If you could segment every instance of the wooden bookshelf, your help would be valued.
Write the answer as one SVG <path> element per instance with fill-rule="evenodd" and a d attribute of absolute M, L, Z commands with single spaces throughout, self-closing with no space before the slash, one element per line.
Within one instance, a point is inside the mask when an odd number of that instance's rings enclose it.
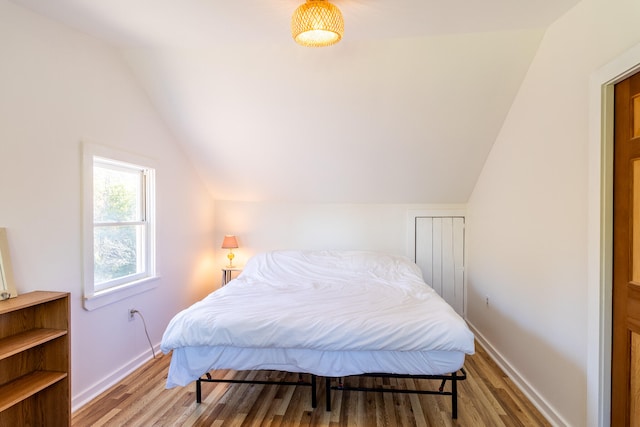
<path fill-rule="evenodd" d="M 0 302 L 0 425 L 14 426 L 25 425 L 70 426 L 70 421 L 70 324 L 69 293 L 36 291 Z"/>

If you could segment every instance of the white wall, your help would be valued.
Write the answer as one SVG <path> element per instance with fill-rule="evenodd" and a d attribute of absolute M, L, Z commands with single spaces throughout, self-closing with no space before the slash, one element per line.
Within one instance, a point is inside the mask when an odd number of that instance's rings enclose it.
<path fill-rule="evenodd" d="M 434 210 L 461 209 L 460 205 L 348 204 L 264 202 L 216 201 L 215 217 L 216 231 L 216 248 L 221 245 L 224 234 L 235 234 L 238 238 L 239 248 L 235 251 L 234 264 L 243 265 L 250 256 L 262 251 L 282 249 L 299 249 L 312 250 L 335 249 L 375 250 L 410 256 L 408 236 L 409 232 L 408 216 L 411 209 Z M 217 249 L 216 259 L 218 265 L 225 265 L 227 250 Z"/>
<path fill-rule="evenodd" d="M 640 41 L 640 3 L 634 0 L 584 0 L 548 29 L 493 148 L 468 204 L 468 319 L 482 337 L 538 397 L 537 403 L 542 405 L 555 423 L 577 426 L 596 425 L 594 417 L 588 415 L 588 408 L 598 404 L 587 399 L 587 265 L 588 137 L 589 77 L 602 65 Z M 489 305 L 485 305 L 485 295 L 490 297 Z"/>
<path fill-rule="evenodd" d="M 125 316 L 129 307 L 137 308 L 145 317 L 153 343 L 157 344 L 171 316 L 204 294 L 214 283 L 212 225 L 214 205 L 208 193 L 117 53 L 102 43 L 35 15 L 4 0 L 0 0 L 0 211 L 0 226 L 6 227 L 17 286 L 20 293 L 41 289 L 71 292 L 72 391 L 75 407 L 151 355 L 140 318 L 130 323 Z M 156 289 L 130 299 L 91 312 L 83 311 L 81 301 L 81 140 L 112 146 L 154 159 L 157 165 L 158 272 L 162 276 Z"/>

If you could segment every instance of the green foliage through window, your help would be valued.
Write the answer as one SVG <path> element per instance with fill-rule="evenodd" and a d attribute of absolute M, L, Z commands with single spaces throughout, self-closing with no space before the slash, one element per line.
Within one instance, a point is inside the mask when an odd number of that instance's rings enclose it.
<path fill-rule="evenodd" d="M 136 238 L 137 229 L 143 226 L 123 226 L 121 227 L 100 227 L 95 229 L 94 238 L 94 279 L 95 283 L 103 283 L 108 281 L 138 273 L 138 241 Z"/>
<path fill-rule="evenodd" d="M 141 172 L 123 170 L 119 168 L 111 168 L 96 166 L 94 169 L 94 222 L 120 222 L 139 221 L 141 210 L 140 202 L 141 184 Z"/>
<path fill-rule="evenodd" d="M 144 170 L 114 164 L 107 162 L 94 161 L 93 191 L 94 233 L 94 283 L 99 284 L 108 282 L 143 272 L 145 267 L 143 262 L 146 225 L 144 221 Z"/>

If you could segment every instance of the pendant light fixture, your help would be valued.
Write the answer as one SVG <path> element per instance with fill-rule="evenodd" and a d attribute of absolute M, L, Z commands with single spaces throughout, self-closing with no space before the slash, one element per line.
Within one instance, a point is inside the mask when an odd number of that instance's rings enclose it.
<path fill-rule="evenodd" d="M 337 7 L 326 0 L 306 0 L 306 2 L 297 8 L 293 14 L 291 24 L 292 36 L 297 43 L 304 46 L 313 47 L 320 47 L 333 45 L 341 40 L 344 32 L 344 20 L 341 12 Z"/>

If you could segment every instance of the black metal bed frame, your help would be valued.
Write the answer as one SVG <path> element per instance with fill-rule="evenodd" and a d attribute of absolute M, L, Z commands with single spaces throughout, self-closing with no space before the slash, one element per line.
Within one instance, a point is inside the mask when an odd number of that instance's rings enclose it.
<path fill-rule="evenodd" d="M 468 378 L 465 370 L 461 367 L 460 372 L 460 376 L 457 371 L 444 375 L 408 375 L 396 374 L 374 373 L 355 375 L 361 377 L 388 378 L 415 379 L 442 380 L 440 386 L 437 390 L 424 390 L 385 388 L 383 387 L 355 387 L 345 386 L 342 380 L 343 377 L 325 377 L 326 411 L 331 411 L 331 390 L 367 391 L 374 392 L 388 392 L 395 393 L 441 395 L 451 396 L 452 402 L 452 418 L 457 420 L 457 382 Z M 298 373 L 298 381 L 243 380 L 231 379 L 213 379 L 210 373 L 206 373 L 206 378 L 200 377 L 196 382 L 196 403 L 202 403 L 202 382 L 232 383 L 247 384 L 271 384 L 301 386 L 307 386 L 311 387 L 311 398 L 312 408 L 317 408 L 317 384 L 316 375 L 310 374 L 311 378 L 309 382 L 302 379 L 302 374 Z M 451 380 L 451 391 L 445 391 L 444 388 L 447 380 Z M 332 387 L 331 382 L 332 379 L 338 379 L 338 385 Z"/>
<path fill-rule="evenodd" d="M 341 377 L 335 377 L 338 381 L 338 385 L 332 387 L 331 383 L 332 377 L 325 377 L 326 410 L 331 412 L 331 390 L 340 390 L 361 391 L 415 394 L 444 395 L 451 396 L 452 402 L 452 418 L 457 419 L 457 381 L 468 379 L 465 369 L 460 368 L 461 376 L 457 371 L 444 375 L 408 375 L 396 374 L 374 373 L 355 375 L 357 377 L 391 378 L 412 379 L 418 379 L 441 380 L 440 386 L 437 390 L 423 390 L 401 389 L 378 387 L 355 387 L 345 386 Z M 444 391 L 446 380 L 451 380 L 451 391 Z"/>
<path fill-rule="evenodd" d="M 202 403 L 202 382 L 226 383 L 247 384 L 273 384 L 282 385 L 305 386 L 311 387 L 311 400 L 312 408 L 317 408 L 317 390 L 316 383 L 317 385 L 316 375 L 309 374 L 311 377 L 309 382 L 302 379 L 302 374 L 298 373 L 298 381 L 256 380 L 221 379 L 212 378 L 211 374 L 208 371 L 205 378 L 200 377 L 196 382 L 196 403 Z"/>

